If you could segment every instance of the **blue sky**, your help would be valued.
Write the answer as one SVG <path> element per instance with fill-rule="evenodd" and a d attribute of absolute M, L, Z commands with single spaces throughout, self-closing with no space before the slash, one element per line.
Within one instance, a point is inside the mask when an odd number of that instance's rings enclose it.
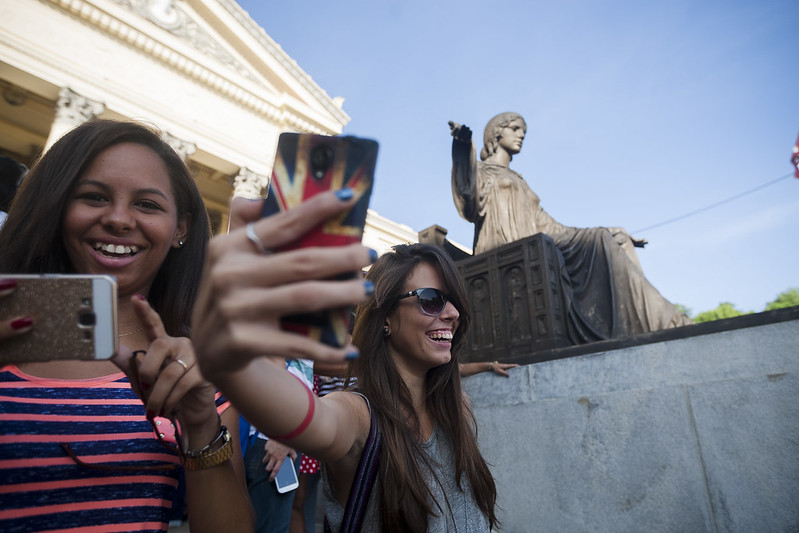
<path fill-rule="evenodd" d="M 343 133 L 376 138 L 381 144 L 372 208 L 381 215 L 419 230 L 435 224 L 448 228 L 449 239 L 471 246 L 474 226 L 459 217 L 451 198 L 449 119 L 471 126 L 478 140 L 488 119 L 503 111 L 519 111 L 529 124 L 524 147 L 511 163 L 540 197 L 543 208 L 559 222 L 576 227 L 621 226 L 650 242 L 638 255 L 647 276 L 665 297 L 698 313 L 728 301 L 744 311 L 760 311 L 783 290 L 799 286 L 799 180 L 789 177 L 705 212 L 641 232 L 635 232 L 749 191 L 792 172 L 789 158 L 799 130 L 799 3 L 794 0 L 557 1 L 321 1 L 272 2 L 241 0 L 240 5 L 329 95 L 345 97 L 344 109 L 352 119 Z"/>

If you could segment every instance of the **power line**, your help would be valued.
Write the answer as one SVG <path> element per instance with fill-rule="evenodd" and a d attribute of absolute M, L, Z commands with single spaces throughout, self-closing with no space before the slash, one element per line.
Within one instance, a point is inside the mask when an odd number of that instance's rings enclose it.
<path fill-rule="evenodd" d="M 794 172 L 791 172 L 785 175 L 751 189 L 738 194 L 710 205 L 673 218 L 664 221 L 650 226 L 639 229 L 633 231 L 632 234 L 636 234 L 678 221 L 708 210 L 740 198 L 783 180 L 792 176 Z"/>

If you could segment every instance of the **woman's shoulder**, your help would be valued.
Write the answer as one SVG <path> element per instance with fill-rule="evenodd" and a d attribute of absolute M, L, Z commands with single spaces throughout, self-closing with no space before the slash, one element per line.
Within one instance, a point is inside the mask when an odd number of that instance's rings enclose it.
<path fill-rule="evenodd" d="M 368 438 L 371 427 L 371 409 L 366 397 L 359 393 L 351 391 L 335 391 L 320 399 L 329 408 L 338 412 L 334 413 L 328 413 L 338 420 L 337 431 L 352 432 L 346 437 L 342 437 L 341 442 L 347 441 L 346 449 L 341 449 L 337 459 L 325 461 L 333 477 L 338 479 L 342 476 L 347 479 L 351 479 L 359 462 Z"/>
<path fill-rule="evenodd" d="M 326 402 L 331 402 L 348 410 L 357 415 L 359 419 L 366 420 L 370 419 L 371 409 L 371 405 L 367 397 L 363 394 L 359 392 L 350 390 L 339 390 L 327 394 L 324 398 Z"/>

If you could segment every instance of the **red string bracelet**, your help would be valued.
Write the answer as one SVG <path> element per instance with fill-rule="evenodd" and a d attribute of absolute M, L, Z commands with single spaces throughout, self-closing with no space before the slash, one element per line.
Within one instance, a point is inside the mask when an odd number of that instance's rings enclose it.
<path fill-rule="evenodd" d="M 309 399 L 309 407 L 305 417 L 299 426 L 291 432 L 285 435 L 271 437 L 276 440 L 281 441 L 286 441 L 294 438 L 301 434 L 308 427 L 312 420 L 315 409 L 315 397 L 313 392 L 296 376 L 293 376 L 301 383 L 303 383 L 303 387 L 307 392 Z"/>

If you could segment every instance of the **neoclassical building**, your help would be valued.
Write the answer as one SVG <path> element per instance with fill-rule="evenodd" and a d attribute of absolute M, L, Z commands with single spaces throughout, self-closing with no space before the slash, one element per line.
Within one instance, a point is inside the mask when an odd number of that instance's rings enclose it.
<path fill-rule="evenodd" d="M 154 124 L 185 159 L 203 194 L 217 232 L 227 228 L 227 207 L 231 195 L 259 197 L 268 183 L 278 135 L 284 131 L 337 135 L 350 119 L 342 108 L 343 98 L 328 96 L 234 0 L 7 0 L 0 3 L 0 152 L 28 165 L 45 149 L 68 130 L 93 117 L 140 120 Z M 416 231 L 369 212 L 364 242 L 381 252 L 395 243 L 417 241 Z"/>

